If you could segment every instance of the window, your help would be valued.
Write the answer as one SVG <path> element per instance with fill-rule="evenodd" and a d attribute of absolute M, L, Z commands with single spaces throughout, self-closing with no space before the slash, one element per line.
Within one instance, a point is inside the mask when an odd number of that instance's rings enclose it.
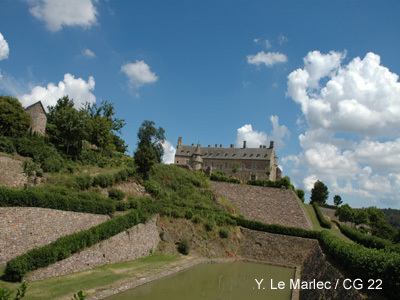
<path fill-rule="evenodd" d="M 226 161 L 225 165 L 225 169 L 229 168 L 228 167 L 228 163 Z"/>
<path fill-rule="evenodd" d="M 257 165 L 256 162 L 253 162 L 252 164 L 252 168 L 255 169 L 256 169 Z"/>
<path fill-rule="evenodd" d="M 251 174 L 251 180 L 255 180 L 256 179 L 256 175 L 255 174 Z"/>
<path fill-rule="evenodd" d="M 204 164 L 205 167 L 207 167 L 207 161 L 205 161 Z"/>

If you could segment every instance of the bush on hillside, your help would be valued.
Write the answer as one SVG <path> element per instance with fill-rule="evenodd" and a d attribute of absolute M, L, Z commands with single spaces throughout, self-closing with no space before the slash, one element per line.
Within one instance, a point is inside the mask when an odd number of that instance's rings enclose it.
<path fill-rule="evenodd" d="M 114 200 L 123 200 L 125 196 L 125 194 L 122 190 L 114 188 L 112 188 L 108 190 L 108 197 Z"/>
<path fill-rule="evenodd" d="M 223 229 L 222 227 L 219 231 L 219 236 L 222 238 L 228 238 L 229 234 L 229 230 L 228 229 L 223 227 Z"/>
<path fill-rule="evenodd" d="M 181 238 L 180 240 L 177 248 L 178 252 L 184 255 L 188 255 L 190 250 L 190 245 L 188 240 L 186 239 L 188 238 Z"/>
<path fill-rule="evenodd" d="M 321 211 L 317 202 L 315 202 L 312 204 L 318 220 L 321 226 L 325 228 L 330 229 L 332 228 L 332 224 L 328 221 L 325 218 Z"/>

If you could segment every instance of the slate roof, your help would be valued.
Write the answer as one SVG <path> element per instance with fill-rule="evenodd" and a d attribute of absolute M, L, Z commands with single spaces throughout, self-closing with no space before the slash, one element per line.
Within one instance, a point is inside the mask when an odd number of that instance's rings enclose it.
<path fill-rule="evenodd" d="M 272 152 L 273 154 L 275 149 L 265 148 L 238 148 L 204 147 L 199 147 L 203 159 L 243 159 L 253 160 L 257 159 L 262 160 L 270 160 Z M 176 153 L 177 156 L 190 157 L 195 153 L 197 146 L 190 146 L 182 145 L 177 148 Z"/>

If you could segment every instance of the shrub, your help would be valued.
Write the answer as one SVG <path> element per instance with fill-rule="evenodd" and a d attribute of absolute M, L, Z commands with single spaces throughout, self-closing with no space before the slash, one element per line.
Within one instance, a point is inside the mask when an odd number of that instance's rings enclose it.
<path fill-rule="evenodd" d="M 205 230 L 208 231 L 212 231 L 214 229 L 215 225 L 214 221 L 212 220 L 208 220 L 205 224 Z"/>
<path fill-rule="evenodd" d="M 14 144 L 12 139 L 4 136 L 0 136 L 0 152 L 4 152 L 10 154 L 14 154 L 12 153 L 16 152 L 16 148 Z"/>
<path fill-rule="evenodd" d="M 56 173 L 60 171 L 62 167 L 62 161 L 60 158 L 54 157 L 48 157 L 43 161 L 42 166 L 43 171 L 47 172 L 51 172 Z"/>
<path fill-rule="evenodd" d="M 177 248 L 178 252 L 184 255 L 188 255 L 190 250 L 189 240 L 188 242 L 187 238 L 181 238 L 180 240 Z"/>
<path fill-rule="evenodd" d="M 104 214 L 108 215 L 114 213 L 115 209 L 114 205 L 108 201 L 99 201 L 99 198 L 93 199 L 84 194 L 80 198 L 76 196 L 68 194 L 65 195 L 38 188 L 32 188 L 28 190 L 8 189 L 4 187 L 0 187 L 0 206 L 5 207 L 16 206 L 21 207 L 37 207 L 57 209 L 67 211 L 84 212 L 98 214 Z M 85 196 L 90 199 L 84 199 Z"/>
<path fill-rule="evenodd" d="M 122 190 L 114 188 L 110 188 L 108 192 L 108 197 L 115 200 L 123 200 L 125 196 L 125 194 Z"/>
<path fill-rule="evenodd" d="M 128 202 L 121 201 L 119 201 L 115 203 L 116 212 L 117 211 L 125 211 L 129 209 L 130 207 L 130 206 Z"/>
<path fill-rule="evenodd" d="M 318 220 L 321 226 L 328 229 L 331 229 L 332 225 L 330 222 L 326 220 L 321 211 L 317 202 L 313 202 L 313 204 L 312 204 L 316 214 Z"/>
<path fill-rule="evenodd" d="M 86 190 L 90 188 L 93 184 L 94 180 L 93 177 L 88 174 L 81 174 L 74 177 L 73 176 L 73 180 L 76 182 L 76 186 L 81 190 Z"/>
<path fill-rule="evenodd" d="M 298 189 L 295 191 L 298 197 L 303 203 L 305 202 L 305 198 L 304 197 L 305 193 L 304 190 L 300 189 Z"/>
<path fill-rule="evenodd" d="M 114 176 L 111 174 L 100 174 L 96 176 L 95 175 L 93 185 L 95 186 L 99 186 L 103 188 L 107 188 L 108 186 L 112 186 L 114 183 Z"/>
<path fill-rule="evenodd" d="M 223 229 L 222 227 L 219 231 L 219 236 L 222 238 L 227 238 L 229 235 L 229 231 L 228 229 L 223 227 Z"/>

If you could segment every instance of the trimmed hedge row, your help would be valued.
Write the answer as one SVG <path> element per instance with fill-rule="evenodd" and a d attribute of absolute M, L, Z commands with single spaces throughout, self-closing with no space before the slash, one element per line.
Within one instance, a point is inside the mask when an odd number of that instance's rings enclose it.
<path fill-rule="evenodd" d="M 247 184 L 250 185 L 260 186 L 267 187 L 279 188 L 288 189 L 294 189 L 293 185 L 290 182 L 290 181 L 289 177 L 285 176 L 285 177 L 275 181 L 265 180 L 258 179 L 252 180 L 247 181 Z"/>
<path fill-rule="evenodd" d="M 388 240 L 377 237 L 372 235 L 368 235 L 361 232 L 348 226 L 341 224 L 338 221 L 337 224 L 342 233 L 352 240 L 366 247 L 370 248 L 381 249 L 385 249 L 396 252 L 400 253 L 400 249 L 399 244 L 394 244 Z"/>
<path fill-rule="evenodd" d="M 258 221 L 254 221 L 236 217 L 236 220 L 238 225 L 249 229 L 284 235 L 296 236 L 304 238 L 310 238 L 318 240 L 325 253 L 329 255 L 332 259 L 340 263 L 353 278 L 359 278 L 363 280 L 365 290 L 371 283 L 370 279 L 381 279 L 383 283 L 382 293 L 390 297 L 397 297 L 400 293 L 400 254 L 381 249 L 381 250 L 366 248 L 358 244 L 350 244 L 345 242 L 328 231 L 324 230 L 322 232 L 316 231 L 311 231 L 293 227 L 286 227 L 281 225 L 271 224 L 265 224 Z"/>
<path fill-rule="evenodd" d="M 215 181 L 224 182 L 240 184 L 240 180 L 233 177 L 228 177 L 225 175 L 220 174 L 216 173 L 212 173 L 210 177 L 210 180 Z"/>
<path fill-rule="evenodd" d="M 21 207 L 35 207 L 48 208 L 69 211 L 91 213 L 109 215 L 115 213 L 115 206 L 109 201 L 90 200 L 76 197 L 71 195 L 63 195 L 32 188 L 27 190 L 9 189 L 5 187 L 0 187 L 0 207 L 10 207 L 14 206 Z"/>
<path fill-rule="evenodd" d="M 373 280 L 382 279 L 382 293 L 391 298 L 394 299 L 400 294 L 400 253 L 389 252 L 382 249 L 381 250 L 366 248 L 358 244 L 350 244 L 343 241 L 339 238 L 327 231 L 322 231 L 320 235 L 319 241 L 325 253 L 329 255 L 333 259 L 339 262 L 342 267 L 350 273 L 353 278 L 360 278 L 364 284 L 364 289 L 367 289 Z"/>
<path fill-rule="evenodd" d="M 319 207 L 318 203 L 315 202 L 312 204 L 318 220 L 321 226 L 325 228 L 330 229 L 332 228 L 332 224 L 328 221 L 326 220 Z"/>
<path fill-rule="evenodd" d="M 307 230 L 295 227 L 287 227 L 282 225 L 276 224 L 268 224 L 257 221 L 245 219 L 240 217 L 233 217 L 236 221 L 238 226 L 241 226 L 249 229 L 266 232 L 285 235 L 294 236 L 305 238 L 318 239 L 320 232 L 316 231 Z"/>
<path fill-rule="evenodd" d="M 144 211 L 133 211 L 128 214 L 109 220 L 101 224 L 84 231 L 65 236 L 60 238 L 54 242 L 45 246 L 33 249 L 24 254 L 14 258 L 7 263 L 4 272 L 4 279 L 12 282 L 21 281 L 27 272 L 35 270 L 41 267 L 45 267 L 56 262 L 64 259 L 86 247 L 89 247 L 99 242 L 110 238 L 115 235 L 140 223 L 143 223 L 148 220 L 149 214 Z"/>

